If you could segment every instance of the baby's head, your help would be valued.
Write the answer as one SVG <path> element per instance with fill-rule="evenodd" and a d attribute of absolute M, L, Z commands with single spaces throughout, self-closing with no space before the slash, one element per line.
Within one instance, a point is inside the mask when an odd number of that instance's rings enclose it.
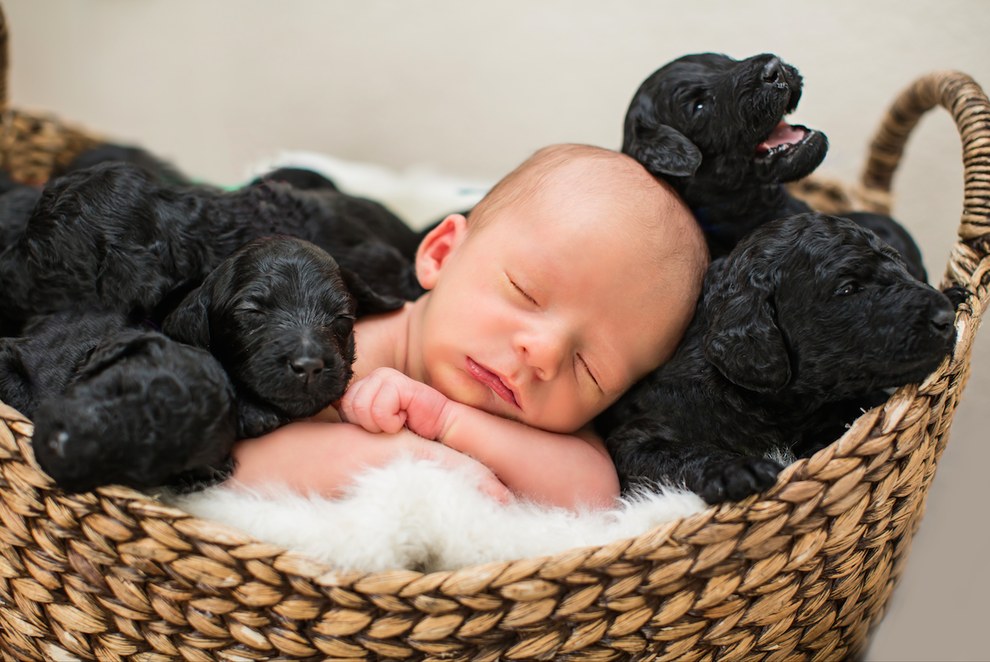
<path fill-rule="evenodd" d="M 410 327 L 409 374 L 433 386 L 452 399 L 550 431 L 572 433 L 584 426 L 637 380 L 670 358 L 693 314 L 708 258 L 703 237 L 689 211 L 676 195 L 631 158 L 614 151 L 581 145 L 558 145 L 542 149 L 498 183 L 470 213 L 470 219 L 451 214 L 424 238 L 417 255 L 417 276 L 429 292 L 414 304 Z"/>

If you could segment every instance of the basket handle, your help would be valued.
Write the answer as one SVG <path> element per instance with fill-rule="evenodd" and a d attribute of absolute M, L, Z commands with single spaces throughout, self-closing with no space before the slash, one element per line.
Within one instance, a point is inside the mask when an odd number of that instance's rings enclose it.
<path fill-rule="evenodd" d="M 981 87 L 968 75 L 955 71 L 939 71 L 922 76 L 899 94 L 890 107 L 870 146 L 868 159 L 861 178 L 860 198 L 864 208 L 881 213 L 890 213 L 890 191 L 893 175 L 900 161 L 906 141 L 922 115 L 937 105 L 944 107 L 952 116 L 957 126 L 962 144 L 964 171 L 964 202 L 958 234 L 960 242 L 955 246 L 947 277 L 955 284 L 967 286 L 975 292 L 990 270 L 985 262 L 990 249 L 990 102 Z"/>

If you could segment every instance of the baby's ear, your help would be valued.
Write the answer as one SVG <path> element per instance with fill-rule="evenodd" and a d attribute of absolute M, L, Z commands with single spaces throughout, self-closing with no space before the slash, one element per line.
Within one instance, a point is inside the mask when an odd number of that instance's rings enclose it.
<path fill-rule="evenodd" d="M 416 275 L 421 285 L 428 290 L 434 287 L 444 264 L 455 248 L 460 244 L 467 232 L 467 218 L 460 214 L 451 214 L 446 217 L 424 237 L 419 246 L 416 256 Z"/>

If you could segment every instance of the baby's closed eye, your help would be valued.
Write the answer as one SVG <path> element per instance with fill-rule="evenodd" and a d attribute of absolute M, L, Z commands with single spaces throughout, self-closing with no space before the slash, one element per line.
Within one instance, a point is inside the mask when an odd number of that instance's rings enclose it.
<path fill-rule="evenodd" d="M 600 392 L 604 393 L 604 390 L 588 363 L 580 353 L 575 355 L 579 371 L 583 373 L 587 379 L 589 379 Z"/>

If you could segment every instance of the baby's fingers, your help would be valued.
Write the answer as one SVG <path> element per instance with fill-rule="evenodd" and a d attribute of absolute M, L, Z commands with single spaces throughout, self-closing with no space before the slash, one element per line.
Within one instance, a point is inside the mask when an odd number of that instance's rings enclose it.
<path fill-rule="evenodd" d="M 370 384 L 366 378 L 352 384 L 341 399 L 339 410 L 345 421 L 359 426 L 369 432 L 377 433 L 382 431 L 372 416 L 371 407 L 375 391 L 374 385 Z"/>
<path fill-rule="evenodd" d="M 381 383 L 370 406 L 370 412 L 372 419 L 381 430 L 388 433 L 395 433 L 403 429 L 407 416 L 406 412 L 402 406 L 400 391 L 394 383 L 386 381 Z"/>
<path fill-rule="evenodd" d="M 341 402 L 341 411 L 347 421 L 359 425 L 369 432 L 378 433 L 382 432 L 393 433 L 400 431 L 406 422 L 406 414 L 401 405 L 401 395 L 397 387 L 391 382 L 372 375 L 353 384 L 344 395 Z"/>

